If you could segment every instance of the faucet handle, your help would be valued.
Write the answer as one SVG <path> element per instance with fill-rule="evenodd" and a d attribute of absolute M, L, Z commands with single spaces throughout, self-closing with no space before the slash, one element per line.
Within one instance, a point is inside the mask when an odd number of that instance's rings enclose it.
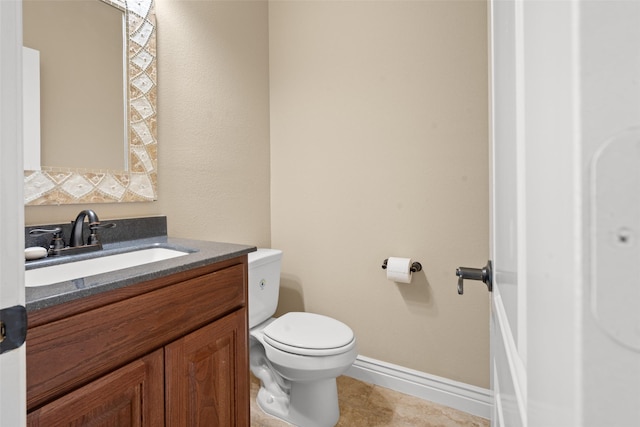
<path fill-rule="evenodd" d="M 56 227 L 52 229 L 33 229 L 29 231 L 29 234 L 36 235 L 36 236 L 46 234 L 53 234 L 55 238 L 57 234 L 59 238 L 62 232 L 62 228 L 60 227 Z"/>
<path fill-rule="evenodd" d="M 116 223 L 108 223 L 102 224 L 98 222 L 99 223 L 94 223 L 90 225 L 90 229 L 92 230 L 104 228 L 114 228 L 116 227 Z"/>
<path fill-rule="evenodd" d="M 116 227 L 116 223 L 108 223 L 102 224 L 98 223 L 93 223 L 90 225 L 90 229 L 91 233 L 88 240 L 88 244 L 91 245 L 96 245 L 100 243 L 99 238 L 98 240 L 97 230 L 100 229 L 112 228 Z"/>
<path fill-rule="evenodd" d="M 53 234 L 53 238 L 50 244 L 49 251 L 50 254 L 56 254 L 54 252 L 64 248 L 65 244 L 62 238 L 62 227 L 56 227 L 52 229 L 32 229 L 28 233 L 36 236 L 46 234 Z"/>

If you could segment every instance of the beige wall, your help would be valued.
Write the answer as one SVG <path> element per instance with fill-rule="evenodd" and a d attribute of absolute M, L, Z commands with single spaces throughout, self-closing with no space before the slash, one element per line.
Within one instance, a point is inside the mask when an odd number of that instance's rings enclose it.
<path fill-rule="evenodd" d="M 266 246 L 270 244 L 269 177 L 268 25 L 266 1 L 194 1 L 156 0 L 158 35 L 158 95 L 159 185 L 157 203 L 91 204 L 102 219 L 143 216 L 161 214 L 168 216 L 169 233 L 173 236 L 232 242 Z M 25 208 L 26 225 L 70 221 L 85 205 L 35 206 Z"/>
<path fill-rule="evenodd" d="M 413 369 L 488 388 L 489 384 L 489 295 L 481 282 L 468 284 L 464 296 L 457 296 L 455 270 L 458 265 L 483 267 L 489 256 L 487 61 L 486 4 L 481 1 L 299 1 L 270 1 L 269 9 L 271 117 L 272 219 L 272 246 L 283 250 L 283 289 L 279 311 L 304 310 L 330 315 L 351 325 L 358 337 L 360 354 Z M 389 256 L 410 257 L 421 262 L 425 270 L 415 276 L 412 284 L 395 284 L 387 280 L 380 264 Z"/>
<path fill-rule="evenodd" d="M 280 310 L 304 309 L 334 316 L 354 327 L 362 355 L 484 387 L 488 387 L 488 295 L 482 284 L 469 284 L 463 297 L 456 296 L 456 266 L 483 266 L 488 257 L 486 11 L 484 2 L 436 1 L 334 2 L 271 2 L 267 2 L 157 0 L 159 93 L 159 201 L 152 203 L 91 205 L 103 219 L 161 214 L 168 215 L 170 235 L 278 247 L 285 251 Z M 396 285 L 386 280 L 380 265 L 387 256 L 410 256 L 425 266 L 410 285 Z M 27 225 L 71 220 L 84 205 L 26 207 Z M 269 110 L 271 114 L 271 163 L 269 159 Z"/>

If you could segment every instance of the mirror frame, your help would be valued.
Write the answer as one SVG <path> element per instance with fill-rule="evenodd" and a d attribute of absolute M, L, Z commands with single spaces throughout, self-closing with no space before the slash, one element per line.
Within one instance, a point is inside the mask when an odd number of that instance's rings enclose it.
<path fill-rule="evenodd" d="M 128 99 L 126 101 L 128 123 L 127 127 L 129 154 L 127 171 L 71 168 L 42 166 L 40 170 L 25 170 L 24 189 L 25 205 L 50 205 L 92 203 L 109 203 L 151 201 L 157 200 L 157 79 L 156 56 L 156 28 L 154 0 L 100 0 L 123 11 L 125 19 L 127 39 L 125 48 L 127 52 Z"/>

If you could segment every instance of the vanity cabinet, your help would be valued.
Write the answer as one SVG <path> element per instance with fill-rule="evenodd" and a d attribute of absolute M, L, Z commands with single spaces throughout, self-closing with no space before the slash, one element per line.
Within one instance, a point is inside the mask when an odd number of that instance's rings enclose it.
<path fill-rule="evenodd" d="M 105 425 L 111 426 L 249 426 L 248 338 L 247 315 L 247 266 L 246 255 L 233 259 L 91 296 L 30 313 L 26 347 L 27 359 L 27 426 Z"/>

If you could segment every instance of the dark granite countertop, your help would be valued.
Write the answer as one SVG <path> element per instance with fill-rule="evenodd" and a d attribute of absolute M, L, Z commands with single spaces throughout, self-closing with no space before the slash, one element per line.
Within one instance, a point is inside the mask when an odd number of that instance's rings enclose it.
<path fill-rule="evenodd" d="M 233 258 L 255 251 L 255 247 L 245 245 L 176 238 L 161 235 L 133 240 L 120 240 L 110 243 L 103 243 L 103 251 L 68 257 L 53 257 L 35 261 L 28 261 L 25 269 L 30 269 L 67 262 L 72 259 L 77 260 L 128 252 L 139 249 L 158 247 L 181 250 L 189 253 L 183 256 L 72 280 L 43 286 L 31 287 L 26 287 L 26 307 L 28 312 L 45 308 L 104 292 L 125 287 L 131 285 Z"/>

